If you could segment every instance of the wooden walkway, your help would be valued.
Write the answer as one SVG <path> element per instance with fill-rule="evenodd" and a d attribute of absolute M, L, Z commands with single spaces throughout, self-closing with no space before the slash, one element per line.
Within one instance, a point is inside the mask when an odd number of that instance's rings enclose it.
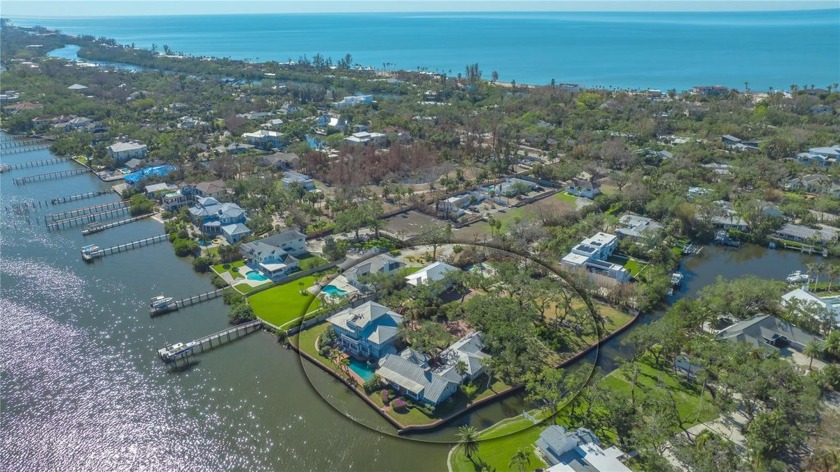
<path fill-rule="evenodd" d="M 189 342 L 181 344 L 170 345 L 158 350 L 158 354 L 162 361 L 166 363 L 176 363 L 182 359 L 186 360 L 189 356 L 201 353 L 231 342 L 260 329 L 263 321 L 255 320 L 228 328 Z"/>
<path fill-rule="evenodd" d="M 150 309 L 150 315 L 154 316 L 178 310 L 178 309 L 214 299 L 224 295 L 225 292 L 233 289 L 229 287 L 224 287 L 216 290 L 202 293 L 193 296 L 178 300 L 174 302 L 174 308 L 168 308 L 160 310 L 156 310 Z"/>
<path fill-rule="evenodd" d="M 40 160 L 14 164 L 3 164 L 7 171 L 37 167 L 50 165 L 54 165 L 69 162 L 65 159 L 59 158 L 54 158 L 52 159 Z"/>
<path fill-rule="evenodd" d="M 45 222 L 52 222 L 84 215 L 92 214 L 114 209 L 124 208 L 128 208 L 128 203 L 121 201 L 112 202 L 80 208 L 72 210 L 64 211 L 51 214 L 45 216 Z"/>
<path fill-rule="evenodd" d="M 92 223 L 108 218 L 111 218 L 127 214 L 131 210 L 127 207 L 122 207 L 91 214 L 83 215 L 46 223 L 47 230 L 58 230 L 78 226 L 83 224 Z"/>
<path fill-rule="evenodd" d="M 47 181 L 75 176 L 90 172 L 90 170 L 86 168 L 82 169 L 74 169 L 40 174 L 14 179 L 13 181 L 15 185 L 22 185 L 35 182 Z"/>
<path fill-rule="evenodd" d="M 7 156 L 17 154 L 27 153 L 42 150 L 49 149 L 50 145 L 44 144 L 34 145 L 26 147 L 19 147 L 4 149 L 0 149 L 0 156 Z"/>
<path fill-rule="evenodd" d="M 100 258 L 109 255 L 120 253 L 154 244 L 165 241 L 168 241 L 168 234 L 164 234 L 135 241 L 108 248 L 101 249 L 90 254 L 91 258 Z"/>
<path fill-rule="evenodd" d="M 143 215 L 105 224 L 91 224 L 86 228 L 82 230 L 82 235 L 88 235 L 104 231 L 112 228 L 117 227 L 128 224 L 145 219 L 154 216 L 151 213 Z"/>
<path fill-rule="evenodd" d="M 14 149 L 16 148 L 29 147 L 35 145 L 42 145 L 46 144 L 46 140 L 39 138 L 37 139 L 11 139 L 0 141 L 0 150 Z"/>
<path fill-rule="evenodd" d="M 74 195 L 54 198 L 50 200 L 50 204 L 57 205 L 80 200 L 93 198 L 111 193 L 114 190 L 101 190 L 97 191 Z"/>

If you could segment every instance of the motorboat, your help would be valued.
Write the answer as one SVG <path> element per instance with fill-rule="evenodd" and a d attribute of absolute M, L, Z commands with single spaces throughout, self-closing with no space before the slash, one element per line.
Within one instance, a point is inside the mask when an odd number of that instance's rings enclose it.
<path fill-rule="evenodd" d="M 792 284 L 807 283 L 810 279 L 809 275 L 798 270 L 788 275 L 785 279 L 787 283 Z"/>

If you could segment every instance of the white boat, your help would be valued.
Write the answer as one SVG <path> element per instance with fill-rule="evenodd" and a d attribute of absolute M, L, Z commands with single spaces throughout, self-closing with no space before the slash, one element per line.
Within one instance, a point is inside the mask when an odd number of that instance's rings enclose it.
<path fill-rule="evenodd" d="M 160 354 L 164 361 L 170 361 L 180 357 L 187 356 L 196 344 L 195 342 L 190 342 L 188 343 L 177 343 L 162 350 L 161 350 Z"/>
<path fill-rule="evenodd" d="M 805 283 L 809 282 L 810 278 L 809 275 L 798 270 L 787 276 L 785 280 L 790 284 L 794 284 Z"/>
<path fill-rule="evenodd" d="M 95 245 L 87 245 L 81 248 L 82 258 L 86 261 L 91 261 L 99 255 L 100 250 L 99 246 Z"/>
<path fill-rule="evenodd" d="M 671 285 L 674 286 L 679 286 L 682 282 L 684 278 L 683 274 L 679 272 L 675 272 L 671 274 Z"/>
<path fill-rule="evenodd" d="M 151 315 L 160 314 L 175 310 L 179 307 L 178 306 L 173 297 L 168 297 L 161 295 L 151 298 L 149 306 Z"/>

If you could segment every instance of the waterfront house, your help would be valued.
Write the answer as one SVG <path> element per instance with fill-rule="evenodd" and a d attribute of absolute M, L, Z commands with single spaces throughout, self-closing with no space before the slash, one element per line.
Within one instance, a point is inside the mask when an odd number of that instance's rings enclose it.
<path fill-rule="evenodd" d="M 585 239 L 573 248 L 570 253 L 563 257 L 561 264 L 574 268 L 579 268 L 623 282 L 628 281 L 631 275 L 629 271 L 621 265 L 608 262 L 607 260 L 612 254 L 618 244 L 618 238 L 614 235 L 598 231 L 594 236 Z"/>
<path fill-rule="evenodd" d="M 416 286 L 430 282 L 434 282 L 443 280 L 449 272 L 460 270 L 457 268 L 442 262 L 435 262 L 405 277 L 408 285 Z"/>
<path fill-rule="evenodd" d="M 718 332 L 715 338 L 722 341 L 743 342 L 772 351 L 790 348 L 800 353 L 808 343 L 821 339 L 803 331 L 789 323 L 771 315 L 759 314 L 749 319 L 738 322 Z"/>
<path fill-rule="evenodd" d="M 165 194 L 173 192 L 179 189 L 176 185 L 164 183 L 157 183 L 155 184 L 145 186 L 144 190 L 148 198 L 152 199 L 157 200 Z"/>
<path fill-rule="evenodd" d="M 354 357 L 377 360 L 388 354 L 392 354 L 396 352 L 394 345 L 397 340 L 398 327 L 403 323 L 403 317 L 395 313 L 388 308 L 375 302 L 369 301 L 359 306 L 343 310 L 327 319 L 337 336 L 339 345 L 343 350 Z"/>
<path fill-rule="evenodd" d="M 354 266 L 347 270 L 343 274 L 349 283 L 353 286 L 360 289 L 366 288 L 366 284 L 359 280 L 365 276 L 380 274 L 389 274 L 396 273 L 406 265 L 404 263 L 385 254 L 380 254 Z"/>
<path fill-rule="evenodd" d="M 635 239 L 654 235 L 664 229 L 664 226 L 652 219 L 631 213 L 625 213 L 619 220 L 619 226 L 615 232 L 619 238 L 628 237 Z"/>
<path fill-rule="evenodd" d="M 292 171 L 284 171 L 282 180 L 284 188 L 287 188 L 293 184 L 298 184 L 302 186 L 305 190 L 315 190 L 314 180 L 309 176 L 298 172 Z"/>
<path fill-rule="evenodd" d="M 274 148 L 278 148 L 282 146 L 281 133 L 275 131 L 262 129 L 257 131 L 249 133 L 243 133 L 242 136 L 249 144 L 265 149 Z"/>
<path fill-rule="evenodd" d="M 625 453 L 614 446 L 603 449 L 599 440 L 591 430 L 580 428 L 572 432 L 559 425 L 552 425 L 542 431 L 536 442 L 536 447 L 545 462 L 550 465 L 546 472 L 628 472 L 632 471 L 619 460 L 625 457 Z"/>
<path fill-rule="evenodd" d="M 388 354 L 380 360 L 376 372 L 382 379 L 399 392 L 415 400 L 437 406 L 455 393 L 460 385 L 474 379 L 484 371 L 484 365 L 489 355 L 481 351 L 484 348 L 480 332 L 475 332 L 463 337 L 441 352 L 437 365 L 431 368 L 429 356 L 407 348 L 398 355 Z M 463 369 L 463 374 L 459 373 L 459 363 Z"/>
<path fill-rule="evenodd" d="M 718 208 L 718 212 L 711 217 L 711 222 L 715 228 L 726 230 L 748 231 L 749 227 L 746 221 L 739 216 L 732 203 L 724 200 L 720 200 L 713 202 Z"/>
<path fill-rule="evenodd" d="M 184 194 L 181 190 L 178 190 L 174 192 L 166 193 L 161 199 L 161 204 L 166 211 L 174 211 L 179 209 L 184 206 L 189 204 L 191 200 L 189 196 Z"/>
<path fill-rule="evenodd" d="M 216 236 L 217 235 L 223 235 L 222 227 L 237 224 L 245 224 L 247 219 L 245 210 L 234 203 L 221 203 L 213 197 L 198 197 L 195 201 L 195 205 L 189 208 L 190 216 L 193 222 L 204 234 Z"/>
<path fill-rule="evenodd" d="M 138 159 L 134 158 L 132 158 L 125 162 L 123 166 L 133 171 L 134 171 L 144 166 L 144 162 Z"/>
<path fill-rule="evenodd" d="M 141 159 L 145 158 L 148 152 L 147 146 L 134 141 L 127 142 L 117 142 L 107 147 L 107 151 L 110 156 L 115 159 L 118 163 L 122 163 L 132 158 Z"/>
<path fill-rule="evenodd" d="M 601 193 L 600 185 L 590 177 L 588 178 L 575 178 L 568 181 L 563 185 L 563 189 L 569 194 L 581 197 L 592 199 Z"/>
<path fill-rule="evenodd" d="M 299 260 L 294 256 L 300 256 L 307 253 L 305 235 L 295 230 L 289 230 L 284 232 L 255 241 L 245 243 L 240 246 L 240 252 L 246 260 L 246 265 L 262 273 L 265 277 L 275 280 L 299 269 Z"/>
<path fill-rule="evenodd" d="M 787 223 L 773 233 L 775 236 L 786 240 L 802 243 L 828 244 L 836 240 L 836 235 L 834 231 L 828 230 L 824 227 L 821 229 L 816 229 L 805 226 Z"/>
<path fill-rule="evenodd" d="M 782 296 L 782 306 L 789 308 L 803 314 L 819 317 L 819 315 L 828 312 L 832 313 L 839 323 L 840 321 L 840 297 L 836 296 L 820 297 L 803 288 L 799 288 L 789 292 Z"/>
<path fill-rule="evenodd" d="M 221 233 L 228 243 L 234 244 L 253 233 L 245 224 L 239 223 L 225 225 L 221 227 Z"/>

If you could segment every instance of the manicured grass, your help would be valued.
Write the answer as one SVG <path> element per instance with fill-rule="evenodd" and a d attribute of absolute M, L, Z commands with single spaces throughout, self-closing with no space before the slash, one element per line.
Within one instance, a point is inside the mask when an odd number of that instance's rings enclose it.
<path fill-rule="evenodd" d="M 244 278 L 236 270 L 244 265 L 244 260 L 240 260 L 230 263 L 226 263 L 213 265 L 212 268 L 216 273 L 220 275 L 225 272 L 229 272 L 234 279 L 239 278 Z M 227 268 L 223 267 L 226 265 L 230 266 Z"/>
<path fill-rule="evenodd" d="M 307 312 L 318 308 L 321 304 L 321 300 L 305 290 L 318 280 L 319 275 L 315 274 L 277 286 L 249 296 L 248 300 L 257 317 L 274 325 L 280 326 L 300 318 Z"/>
<path fill-rule="evenodd" d="M 578 198 L 566 192 L 560 192 L 556 194 L 556 198 L 557 198 L 562 201 L 568 203 L 575 204 Z"/>
<path fill-rule="evenodd" d="M 548 466 L 534 452 L 534 444 L 547 425 L 534 425 L 528 420 L 520 416 L 509 421 L 499 423 L 481 432 L 479 436 L 478 451 L 473 457 L 474 462 L 467 458 L 460 449 L 456 449 L 452 454 L 450 460 L 453 472 L 480 472 L 485 465 L 487 470 L 509 470 L 509 461 L 520 447 L 529 453 L 530 462 L 525 470 L 533 470 Z"/>
<path fill-rule="evenodd" d="M 328 262 L 324 259 L 318 256 L 312 254 L 308 254 L 303 256 L 298 257 L 300 267 L 301 271 L 304 271 L 327 264 Z"/>
<path fill-rule="evenodd" d="M 271 282 L 266 282 L 256 286 L 252 286 L 247 283 L 240 283 L 235 285 L 234 288 L 241 293 L 247 294 L 256 290 L 263 287 L 263 286 L 271 284 Z"/>
<path fill-rule="evenodd" d="M 638 261 L 634 259 L 628 259 L 624 265 L 624 266 L 631 274 L 634 277 L 638 275 L 644 267 L 644 265 Z"/>
<path fill-rule="evenodd" d="M 80 155 L 78 156 L 73 157 L 73 160 L 83 165 L 87 165 L 88 163 L 88 158 Z"/>

